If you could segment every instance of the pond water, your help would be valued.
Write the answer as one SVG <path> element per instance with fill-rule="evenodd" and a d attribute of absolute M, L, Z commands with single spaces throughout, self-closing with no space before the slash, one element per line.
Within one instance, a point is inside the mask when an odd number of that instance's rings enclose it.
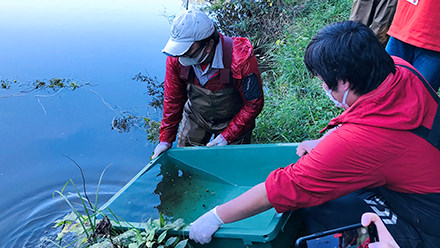
<path fill-rule="evenodd" d="M 79 169 L 71 159 L 81 166 L 85 176 L 88 195 L 94 201 L 101 172 L 110 164 L 103 177 L 99 194 L 99 206 L 106 201 L 147 164 L 155 144 L 147 143 L 145 131 L 140 128 L 133 128 L 128 132 L 122 132 L 112 129 L 112 120 L 126 112 L 159 120 L 161 114 L 148 107 L 149 98 L 145 83 L 131 79 L 139 72 L 164 80 L 166 56 L 160 53 L 168 38 L 170 24 L 164 14 L 172 15 L 182 11 L 181 0 L 96 0 L 92 1 L 86 0 L 0 0 L 0 80 L 7 82 L 18 81 L 6 89 L 0 89 L 0 247 L 54 247 L 42 239 L 55 237 L 57 231 L 52 228 L 54 221 L 70 212 L 70 207 L 53 192 L 62 189 L 70 179 L 82 190 L 82 178 Z M 48 89 L 31 90 L 34 80 L 48 81 L 53 78 L 62 78 L 83 86 L 74 90 L 66 88 L 54 90 Z M 76 192 L 70 184 L 65 191 Z"/>

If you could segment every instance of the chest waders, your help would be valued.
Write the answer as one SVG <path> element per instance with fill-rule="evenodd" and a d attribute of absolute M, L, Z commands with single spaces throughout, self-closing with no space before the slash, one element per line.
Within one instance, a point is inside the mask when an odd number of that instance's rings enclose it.
<path fill-rule="evenodd" d="M 178 147 L 189 146 L 202 146 L 207 144 L 213 135 L 217 135 L 224 130 L 235 115 L 239 112 L 243 105 L 242 99 L 238 91 L 233 85 L 233 80 L 231 71 L 232 55 L 232 38 L 228 37 L 224 37 L 223 44 L 223 59 L 224 69 L 219 69 L 219 78 L 217 78 L 218 83 L 226 85 L 223 89 L 215 92 L 196 85 L 194 85 L 195 75 L 192 66 L 182 66 L 180 72 L 180 79 L 187 82 L 187 88 L 188 100 L 184 107 L 183 117 L 178 137 Z M 250 143 L 251 129 L 247 134 L 233 143 Z"/>

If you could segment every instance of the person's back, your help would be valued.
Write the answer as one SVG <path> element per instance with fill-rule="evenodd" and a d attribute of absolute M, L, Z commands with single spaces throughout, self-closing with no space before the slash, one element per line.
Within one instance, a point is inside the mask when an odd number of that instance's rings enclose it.
<path fill-rule="evenodd" d="M 339 116 L 331 121 L 328 128 L 339 127 L 328 135 L 314 148 L 293 165 L 272 172 L 265 183 L 268 199 L 278 212 L 304 208 L 308 232 L 317 232 L 354 223 L 361 213 L 373 210 L 387 220 L 387 227 L 402 247 L 414 247 L 424 242 L 440 242 L 440 233 L 436 230 L 433 234 L 425 231 L 440 222 L 440 165 L 440 151 L 426 140 L 411 131 L 421 126 L 431 128 L 438 105 L 425 85 L 408 67 L 413 68 L 406 61 L 396 57 L 391 61 L 393 68 L 384 80 L 372 81 L 368 82 L 362 73 L 369 73 L 369 68 L 388 66 L 387 55 L 382 47 L 383 63 L 373 59 L 377 65 L 367 67 L 364 63 L 372 58 L 366 50 L 350 57 L 344 52 L 344 47 L 354 45 L 358 49 L 366 49 L 362 41 L 350 40 L 352 33 L 343 33 L 340 38 L 329 30 L 319 35 L 319 39 L 306 54 L 306 64 L 311 71 L 316 73 L 324 83 L 330 89 L 335 90 L 327 92 L 342 106 L 348 105 L 347 109 Z M 349 98 L 352 91 L 362 92 L 358 98 Z M 397 206 L 402 205 L 414 210 L 410 217 L 406 210 Z M 420 223 L 412 219 L 425 219 L 431 217 L 431 222 Z M 401 198 L 381 196 L 382 191 L 387 192 L 387 196 L 399 195 Z M 316 54 L 328 52 L 328 57 L 321 58 Z M 324 48 L 331 45 L 335 49 L 330 51 Z M 421 200 L 429 195 L 431 202 Z M 340 222 L 331 223 L 337 215 Z M 331 58 L 343 62 L 331 63 Z M 323 68 L 321 63 L 328 63 L 329 67 Z M 341 43 L 329 42 L 332 38 Z M 344 80 L 351 83 L 348 88 Z M 344 23 L 344 26 L 357 25 Z M 339 51 L 335 56 L 334 50 Z"/>
<path fill-rule="evenodd" d="M 293 210 L 300 210 L 305 218 L 304 229 L 308 234 L 356 223 L 363 213 L 373 211 L 379 215 L 397 242 L 402 247 L 433 247 L 440 242 L 440 228 L 430 229 L 440 224 L 440 179 L 440 150 L 415 132 L 422 126 L 427 130 L 431 127 L 438 104 L 422 80 L 412 72 L 413 68 L 403 60 L 391 57 L 369 28 L 359 23 L 349 21 L 329 25 L 321 30 L 312 40 L 306 50 L 304 60 L 308 70 L 322 81 L 322 86 L 329 98 L 338 106 L 345 108 L 344 112 L 330 122 L 327 128 L 334 130 L 324 138 L 312 149 L 295 163 L 271 172 L 264 183 L 259 184 L 240 196 L 212 210 L 194 222 L 189 237 L 201 243 L 209 242 L 211 236 L 221 224 L 236 221 L 273 207 L 278 212 Z M 208 223 L 210 228 L 205 228 Z"/>

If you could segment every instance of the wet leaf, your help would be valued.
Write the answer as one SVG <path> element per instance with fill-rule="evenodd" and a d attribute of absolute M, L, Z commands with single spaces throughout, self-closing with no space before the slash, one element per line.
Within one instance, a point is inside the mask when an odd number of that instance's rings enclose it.
<path fill-rule="evenodd" d="M 165 231 L 158 237 L 157 241 L 160 243 L 162 243 L 162 242 L 165 238 L 167 234 L 167 231 Z"/>
<path fill-rule="evenodd" d="M 177 239 L 177 237 L 171 237 L 166 241 L 165 246 L 169 246 L 173 244 Z"/>
<path fill-rule="evenodd" d="M 160 213 L 159 216 L 160 223 L 160 227 L 163 227 L 165 225 L 165 221 L 162 213 Z"/>
<path fill-rule="evenodd" d="M 146 241 L 146 247 L 148 248 L 152 248 L 156 242 L 152 242 L 148 241 L 147 243 Z"/>
<path fill-rule="evenodd" d="M 173 224 L 174 228 L 176 229 L 180 229 L 184 224 L 184 219 L 182 218 L 180 218 L 176 220 Z"/>
<path fill-rule="evenodd" d="M 147 238 L 147 241 L 152 241 L 154 239 L 155 233 L 153 230 L 152 232 L 150 232 Z"/>
<path fill-rule="evenodd" d="M 181 241 L 174 247 L 177 248 L 183 248 L 187 246 L 188 239 L 186 239 Z"/>
<path fill-rule="evenodd" d="M 128 248 L 137 248 L 140 246 L 136 243 L 132 243 L 128 245 Z"/>

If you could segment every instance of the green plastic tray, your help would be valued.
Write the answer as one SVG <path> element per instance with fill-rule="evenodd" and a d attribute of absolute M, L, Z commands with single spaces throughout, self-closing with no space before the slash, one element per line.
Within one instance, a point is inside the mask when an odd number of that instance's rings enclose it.
<path fill-rule="evenodd" d="M 185 223 L 189 224 L 214 207 L 227 201 L 239 195 L 259 183 L 263 182 L 272 170 L 286 166 L 297 161 L 296 148 L 298 143 L 288 144 L 234 145 L 219 147 L 202 147 L 174 148 L 169 150 L 151 162 L 105 204 L 102 209 L 109 208 L 123 221 L 120 227 L 126 228 L 132 225 L 141 229 L 146 221 L 150 218 L 158 218 L 160 211 L 166 218 L 171 219 L 183 218 Z M 275 247 L 291 241 L 292 234 L 282 233 L 291 213 L 278 214 L 272 209 L 244 220 L 224 225 L 215 233 L 213 241 L 208 245 L 202 247 Z M 184 231 L 182 235 L 188 235 L 188 231 Z"/>

